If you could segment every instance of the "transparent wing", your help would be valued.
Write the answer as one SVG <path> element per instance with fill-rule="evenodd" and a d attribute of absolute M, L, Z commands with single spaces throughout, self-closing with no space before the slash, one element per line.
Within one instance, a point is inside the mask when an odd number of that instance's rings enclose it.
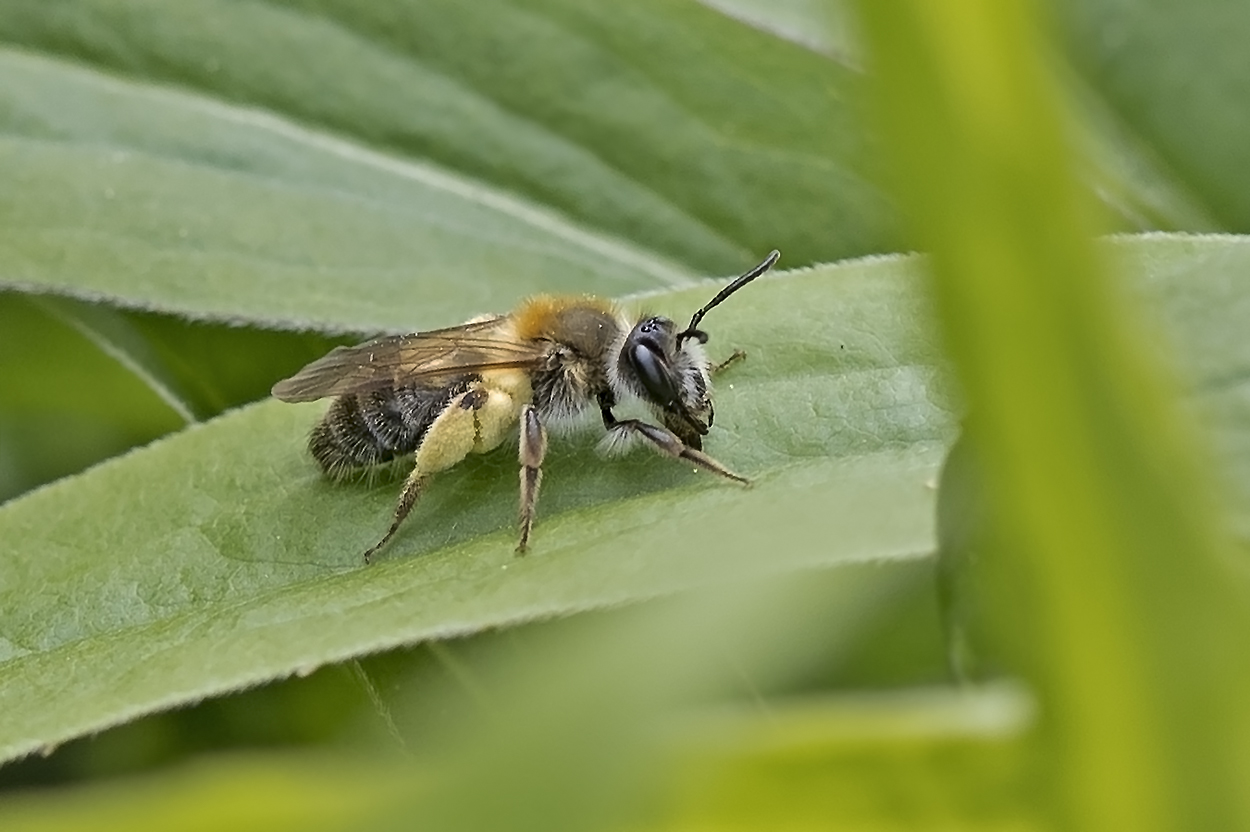
<path fill-rule="evenodd" d="M 409 384 L 423 379 L 434 383 L 457 376 L 501 368 L 533 368 L 543 356 L 542 343 L 517 341 L 511 319 L 506 315 L 450 328 L 401 336 L 388 336 L 351 347 L 337 347 L 323 357 L 309 364 L 293 376 L 275 384 L 271 392 L 276 398 L 288 402 L 306 402 L 329 396 L 338 396 Z"/>

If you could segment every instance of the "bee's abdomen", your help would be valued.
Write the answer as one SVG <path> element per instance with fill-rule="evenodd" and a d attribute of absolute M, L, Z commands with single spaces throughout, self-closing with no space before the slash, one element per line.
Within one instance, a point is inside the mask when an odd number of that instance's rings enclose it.
<path fill-rule="evenodd" d="M 467 384 L 459 383 L 443 388 L 410 386 L 339 397 L 311 433 L 308 446 L 311 454 L 326 474 L 338 478 L 359 469 L 385 463 L 417 449 L 433 421 L 447 406 L 451 398 L 467 389 Z"/>

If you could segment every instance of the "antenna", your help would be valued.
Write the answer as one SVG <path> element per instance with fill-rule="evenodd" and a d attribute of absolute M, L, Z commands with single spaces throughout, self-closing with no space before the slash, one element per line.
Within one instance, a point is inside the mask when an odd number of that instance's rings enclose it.
<path fill-rule="evenodd" d="M 738 277 L 723 289 L 704 306 L 694 314 L 687 328 L 676 336 L 676 346 L 679 350 L 683 340 L 691 337 L 695 338 L 701 343 L 706 343 L 708 338 L 707 334 L 697 328 L 705 315 L 735 292 L 769 270 L 779 259 L 780 254 L 779 250 L 773 250 L 760 264 Z"/>

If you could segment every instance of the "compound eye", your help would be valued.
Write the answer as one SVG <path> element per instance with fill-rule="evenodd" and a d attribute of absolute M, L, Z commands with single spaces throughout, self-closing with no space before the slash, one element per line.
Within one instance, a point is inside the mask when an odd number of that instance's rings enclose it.
<path fill-rule="evenodd" d="M 672 408 L 677 404 L 678 395 L 671 371 L 662 354 L 652 343 L 635 343 L 628 348 L 626 356 L 631 368 L 653 402 L 667 408 Z M 643 329 L 645 323 L 639 329 Z"/>

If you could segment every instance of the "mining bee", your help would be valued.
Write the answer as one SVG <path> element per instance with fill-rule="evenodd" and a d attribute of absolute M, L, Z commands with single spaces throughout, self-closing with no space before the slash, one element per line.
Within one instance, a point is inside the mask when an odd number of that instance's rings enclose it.
<path fill-rule="evenodd" d="M 714 369 L 702 349 L 709 336 L 698 327 L 706 314 L 736 291 L 768 270 L 780 256 L 775 250 L 764 261 L 729 284 L 696 313 L 683 331 L 665 317 L 628 318 L 610 302 L 593 297 L 531 297 L 510 314 L 479 318 L 459 326 L 407 335 L 382 337 L 353 347 L 338 347 L 272 388 L 273 396 L 289 403 L 338 396 L 309 436 L 308 449 L 325 474 L 337 480 L 410 453 L 416 462 L 403 487 L 388 531 L 363 555 L 366 562 L 394 536 L 431 478 L 473 453 L 485 453 L 504 443 L 519 422 L 520 499 L 518 554 L 528 549 L 547 443 L 547 425 L 566 423 L 591 406 L 599 407 L 609 449 L 642 440 L 669 457 L 685 460 L 736 482 L 749 482 L 702 451 L 702 439 L 714 421 L 710 377 Z M 618 419 L 612 412 L 618 402 L 637 399 L 646 405 L 663 426 L 636 419 Z"/>

